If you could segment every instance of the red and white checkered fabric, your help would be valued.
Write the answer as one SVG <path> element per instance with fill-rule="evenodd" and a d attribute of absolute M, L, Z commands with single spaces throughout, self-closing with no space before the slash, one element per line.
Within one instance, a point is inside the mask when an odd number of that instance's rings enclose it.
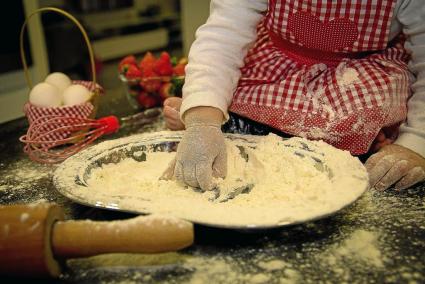
<path fill-rule="evenodd" d="M 393 12 L 396 1 L 392 0 L 320 0 L 312 1 L 282 0 L 270 0 L 268 12 L 264 22 L 267 30 L 279 35 L 283 38 L 288 40 L 292 43 L 322 50 L 326 50 L 350 52 L 378 50 L 385 49 L 388 41 L 389 31 Z"/>
<path fill-rule="evenodd" d="M 39 107 L 27 102 L 24 106 L 24 111 L 30 125 L 35 122 L 39 123 L 47 121 L 53 117 L 74 117 L 89 118 L 95 108 L 91 102 L 87 102 L 79 105 L 55 107 Z M 56 131 L 41 139 L 44 141 L 54 141 L 70 137 L 71 131 Z M 46 133 L 63 126 L 67 126 L 67 123 L 63 122 L 59 119 L 56 119 L 54 125 L 53 123 L 45 124 L 37 130 L 41 133 Z M 89 81 L 74 80 L 72 84 L 79 84 L 84 86 L 93 92 L 97 89 L 100 95 L 104 93 L 103 88 L 96 83 L 96 87 L 93 82 Z"/>
<path fill-rule="evenodd" d="M 407 67 L 408 55 L 402 47 L 388 44 L 389 29 L 395 1 L 356 0 L 352 1 L 318 1 L 270 0 L 267 14 L 258 27 L 257 40 L 246 56 L 239 83 L 235 91 L 230 111 L 268 125 L 288 134 L 315 139 L 321 139 L 339 148 L 348 150 L 353 154 L 366 153 L 381 128 L 399 123 L 406 119 L 407 109 L 406 102 L 410 93 L 410 83 L 411 77 Z"/>

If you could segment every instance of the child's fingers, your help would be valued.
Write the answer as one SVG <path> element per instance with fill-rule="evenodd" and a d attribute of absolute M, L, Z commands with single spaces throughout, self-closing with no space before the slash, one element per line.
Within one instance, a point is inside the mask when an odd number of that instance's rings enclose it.
<path fill-rule="evenodd" d="M 386 154 L 382 152 L 378 152 L 369 157 L 367 161 L 365 162 L 365 166 L 368 171 L 368 172 L 372 172 L 371 171 L 376 165 L 385 155 Z"/>
<path fill-rule="evenodd" d="M 164 107 L 167 106 L 172 108 L 177 111 L 179 111 L 182 103 L 182 99 L 177 97 L 169 97 L 171 98 L 167 98 L 164 102 Z"/>
<path fill-rule="evenodd" d="M 179 120 L 166 120 L 166 126 L 171 130 L 184 130 L 185 128 L 184 124 Z"/>
<path fill-rule="evenodd" d="M 396 156 L 385 153 L 385 156 L 380 159 L 371 170 L 370 168 L 370 164 L 365 166 L 368 170 L 369 176 L 369 183 L 371 188 L 375 187 L 375 186 L 388 172 L 398 161 L 396 157 Z"/>
<path fill-rule="evenodd" d="M 175 118 L 173 119 L 179 118 L 179 112 L 173 108 L 168 106 L 164 106 L 163 113 L 166 118 Z"/>
<path fill-rule="evenodd" d="M 178 125 L 177 124 L 175 121 L 166 121 L 166 127 L 170 129 L 171 130 L 177 130 Z"/>
<path fill-rule="evenodd" d="M 175 168 L 176 164 L 176 159 L 174 158 L 170 163 L 167 168 L 163 173 L 160 178 L 160 180 L 171 180 L 174 175 Z"/>
<path fill-rule="evenodd" d="M 398 190 L 402 190 L 410 187 L 419 182 L 423 181 L 425 178 L 425 171 L 420 167 L 415 167 L 409 171 L 402 179 L 395 184 L 395 189 Z"/>
<path fill-rule="evenodd" d="M 169 129 L 174 130 L 182 130 L 184 129 L 184 125 L 181 121 L 179 112 L 172 108 L 168 106 L 164 106 L 164 109 L 163 114 L 165 119 L 166 125 Z"/>

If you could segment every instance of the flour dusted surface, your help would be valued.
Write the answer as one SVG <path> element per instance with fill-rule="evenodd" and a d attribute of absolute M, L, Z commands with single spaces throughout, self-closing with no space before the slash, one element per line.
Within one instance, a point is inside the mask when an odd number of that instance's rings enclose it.
<path fill-rule="evenodd" d="M 108 198 L 119 197 L 121 207 L 143 212 L 167 214 L 205 224 L 219 224 L 225 226 L 269 226 L 300 222 L 334 212 L 355 200 L 363 192 L 367 185 L 367 174 L 361 163 L 347 152 L 338 150 L 322 142 L 312 142 L 297 137 L 284 141 L 276 135 L 269 135 L 259 140 L 255 148 L 245 146 L 241 148 L 236 141 L 227 140 L 228 158 L 228 174 L 225 180 L 215 179 L 220 196 L 216 198 L 217 191 L 202 192 L 173 180 L 167 181 L 158 179 L 176 153 L 164 152 L 146 152 L 146 161 L 139 162 L 131 158 L 125 159 L 116 164 L 111 163 L 92 170 L 87 181 L 89 188 L 76 189 L 78 195 L 106 202 Z M 236 189 L 247 185 L 253 185 L 251 192 L 247 194 L 242 193 L 226 202 L 220 202 Z"/>

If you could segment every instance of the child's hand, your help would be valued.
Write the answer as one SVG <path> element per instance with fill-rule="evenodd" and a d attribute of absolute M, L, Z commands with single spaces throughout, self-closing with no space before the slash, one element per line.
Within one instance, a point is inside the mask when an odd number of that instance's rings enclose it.
<path fill-rule="evenodd" d="M 384 190 L 395 184 L 395 190 L 401 190 L 412 186 L 415 184 L 425 180 L 425 158 L 414 152 L 402 146 L 393 144 L 384 146 L 379 152 L 373 155 L 366 161 L 365 165 L 369 173 L 370 182 L 370 186 L 378 190 Z"/>
<path fill-rule="evenodd" d="M 393 144 L 396 139 L 397 139 L 399 132 L 399 127 L 400 126 L 396 125 L 394 126 L 386 127 L 380 130 L 371 147 L 370 150 L 373 153 L 378 151 L 382 148 L 387 145 Z"/>
<path fill-rule="evenodd" d="M 384 131 L 382 130 L 381 130 L 375 139 L 370 149 L 371 152 L 373 153 L 378 151 L 385 146 L 388 145 L 392 144 L 395 140 L 395 138 L 387 137 Z"/>
<path fill-rule="evenodd" d="M 182 100 L 181 98 L 175 97 L 170 97 L 164 101 L 164 105 L 163 112 L 165 120 L 166 126 L 171 130 L 183 130 L 186 128 L 185 127 L 180 118 L 180 114 L 179 111 L 181 106 Z"/>
<path fill-rule="evenodd" d="M 185 116 L 185 120 L 187 128 L 181 141 L 178 146 L 176 156 L 162 175 L 161 179 L 170 179 L 173 177 L 182 182 L 193 187 L 198 187 L 204 190 L 210 190 L 214 187 L 212 178 L 215 177 L 225 178 L 227 170 L 227 156 L 224 136 L 220 128 L 223 120 L 223 115 L 221 111 L 212 107 L 197 107 L 188 110 Z"/>

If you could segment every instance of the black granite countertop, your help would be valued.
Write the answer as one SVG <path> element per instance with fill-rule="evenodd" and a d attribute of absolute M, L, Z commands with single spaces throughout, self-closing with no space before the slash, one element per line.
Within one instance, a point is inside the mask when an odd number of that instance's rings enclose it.
<path fill-rule="evenodd" d="M 49 282 L 78 283 L 347 283 L 425 283 L 425 185 L 422 184 L 400 193 L 389 190 L 385 192 L 368 192 L 352 206 L 331 217 L 310 223 L 272 230 L 251 233 L 195 226 L 195 245 L 180 252 L 149 255 L 135 254 L 103 255 L 89 258 L 68 260 L 63 275 L 58 279 Z M 0 125 L 0 204 L 30 203 L 43 201 L 56 202 L 64 208 L 68 218 L 79 219 L 108 220 L 127 218 L 133 215 L 82 206 L 74 203 L 59 194 L 52 185 L 52 173 L 56 166 L 41 165 L 31 161 L 26 157 L 18 140 L 19 136 L 25 133 L 27 125 L 24 118 Z M 163 124 L 160 120 L 143 128 L 122 131 L 106 139 L 162 129 Z M 131 111 L 118 107 L 112 113 L 122 115 Z M 111 109 L 100 109 L 101 113 L 111 113 Z"/>

